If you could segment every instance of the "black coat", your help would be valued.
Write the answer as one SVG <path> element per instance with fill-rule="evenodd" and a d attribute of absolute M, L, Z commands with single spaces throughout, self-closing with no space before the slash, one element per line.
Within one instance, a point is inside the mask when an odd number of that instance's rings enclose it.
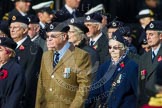
<path fill-rule="evenodd" d="M 155 95 L 156 94 L 155 85 L 155 75 L 157 66 L 160 62 L 162 60 L 158 58 L 160 57 L 161 59 L 162 55 L 162 46 L 161 46 L 156 57 L 155 58 L 153 62 L 152 61 L 152 53 L 151 49 L 149 52 L 143 54 L 140 59 L 139 75 L 139 79 L 140 95 L 139 100 L 140 104 L 144 104 L 148 103 L 148 101 L 150 97 Z M 146 70 L 146 74 L 142 79 L 141 71 L 144 71 L 142 70 Z"/>
<path fill-rule="evenodd" d="M 99 58 L 100 64 L 104 63 L 108 58 L 110 58 L 109 52 L 108 49 L 108 41 L 107 37 L 103 34 L 102 35 L 92 47 L 95 49 L 99 56 Z"/>
<path fill-rule="evenodd" d="M 10 59 L 6 64 L 1 67 L 0 72 L 0 76 L 3 75 L 2 72 L 4 69 L 8 71 L 8 76 L 4 79 L 0 79 L 0 108 L 20 108 L 20 101 L 23 95 L 25 88 L 25 79 L 24 81 L 25 75 L 24 70 L 22 69 L 20 65 L 16 63 L 15 59 Z"/>
<path fill-rule="evenodd" d="M 41 59 L 43 51 L 42 50 L 40 47 L 32 42 L 31 41 L 29 37 L 27 37 L 27 39 L 16 49 L 16 53 L 19 64 L 25 69 L 26 85 L 24 96 L 24 98 L 23 102 L 26 102 L 22 104 L 25 104 L 25 108 L 34 108 L 35 103 L 36 93 L 37 84 L 38 76 L 40 69 Z"/>

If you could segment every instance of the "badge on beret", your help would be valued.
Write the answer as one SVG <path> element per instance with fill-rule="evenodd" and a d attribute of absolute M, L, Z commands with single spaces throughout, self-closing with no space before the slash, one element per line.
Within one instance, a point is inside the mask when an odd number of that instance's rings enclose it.
<path fill-rule="evenodd" d="M 12 16 L 12 20 L 16 20 L 16 16 Z"/>
<path fill-rule="evenodd" d="M 69 21 L 72 23 L 74 23 L 74 18 L 73 18 Z"/>
<path fill-rule="evenodd" d="M 31 20 L 28 16 L 27 18 L 30 23 L 31 21 Z"/>
<path fill-rule="evenodd" d="M 154 24 L 152 22 L 149 26 L 150 28 L 154 28 Z"/>
<path fill-rule="evenodd" d="M 1 45 L 1 41 L 0 39 L 0 43 Z"/>
<path fill-rule="evenodd" d="M 112 37 L 114 38 L 112 39 L 117 40 L 117 36 L 116 35 Z"/>
<path fill-rule="evenodd" d="M 112 24 L 113 27 L 116 27 L 117 25 L 114 21 Z"/>
<path fill-rule="evenodd" d="M 51 23 L 50 25 L 50 28 L 51 30 L 55 28 L 54 27 Z"/>
<path fill-rule="evenodd" d="M 88 17 L 87 15 L 86 20 L 90 20 L 91 19 L 89 15 Z"/>

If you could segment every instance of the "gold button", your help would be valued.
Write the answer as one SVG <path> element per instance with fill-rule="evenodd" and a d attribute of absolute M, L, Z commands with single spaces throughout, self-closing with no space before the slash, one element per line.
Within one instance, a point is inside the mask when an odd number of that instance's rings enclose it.
<path fill-rule="evenodd" d="M 52 75 L 51 77 L 53 80 L 54 76 L 54 75 Z"/>
<path fill-rule="evenodd" d="M 49 91 L 52 91 L 52 88 L 50 88 Z"/>

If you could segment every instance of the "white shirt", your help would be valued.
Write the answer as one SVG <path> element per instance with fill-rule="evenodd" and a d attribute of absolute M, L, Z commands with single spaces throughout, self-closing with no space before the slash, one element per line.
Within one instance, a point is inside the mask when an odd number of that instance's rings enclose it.
<path fill-rule="evenodd" d="M 27 38 L 27 36 L 24 37 L 24 38 L 17 42 L 17 45 L 16 50 Z"/>
<path fill-rule="evenodd" d="M 44 29 L 45 28 L 45 24 L 40 21 L 39 23 L 42 28 Z"/>
<path fill-rule="evenodd" d="M 91 37 L 89 43 L 89 45 L 91 41 L 94 41 L 93 46 L 95 44 L 102 35 L 102 31 L 99 35 L 92 39 Z"/>
<path fill-rule="evenodd" d="M 38 35 L 35 36 L 35 37 L 31 39 L 32 42 L 40 36 Z"/>

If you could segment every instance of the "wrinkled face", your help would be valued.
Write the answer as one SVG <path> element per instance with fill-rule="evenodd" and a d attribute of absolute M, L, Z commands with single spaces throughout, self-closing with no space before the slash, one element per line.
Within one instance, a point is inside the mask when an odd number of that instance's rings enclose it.
<path fill-rule="evenodd" d="M 8 61 L 10 57 L 9 55 L 11 54 L 7 51 L 6 47 L 0 46 L 0 63 L 4 63 Z"/>
<path fill-rule="evenodd" d="M 23 27 L 22 23 L 18 22 L 14 22 L 12 23 L 11 23 L 9 28 L 10 30 L 10 32 L 11 38 L 18 41 L 24 38 L 24 34 L 26 34 L 27 30 L 27 28 Z M 26 26 L 27 26 L 27 25 L 26 24 Z"/>
<path fill-rule="evenodd" d="M 67 41 L 67 34 L 62 32 L 47 32 L 47 40 L 46 38 L 47 42 L 47 45 L 48 49 L 60 50 L 65 44 Z"/>
<path fill-rule="evenodd" d="M 38 35 L 40 27 L 39 28 L 39 24 L 29 24 L 28 29 L 29 27 L 28 34 L 29 35 L 31 39 L 35 37 L 37 35 Z"/>
<path fill-rule="evenodd" d="M 112 38 L 112 34 L 118 29 L 116 28 L 108 28 L 107 35 L 108 35 L 108 39 L 111 39 Z"/>
<path fill-rule="evenodd" d="M 78 8 L 80 4 L 80 0 L 66 0 L 66 4 L 73 9 L 74 9 Z"/>
<path fill-rule="evenodd" d="M 90 31 L 86 33 L 87 37 L 93 38 L 92 37 L 96 36 L 96 34 L 100 31 L 99 26 L 99 24 L 89 23 L 91 22 L 86 22 L 85 24 L 86 26 L 89 30 Z"/>
<path fill-rule="evenodd" d="M 153 18 L 149 17 L 144 17 L 146 18 L 142 18 L 138 21 L 140 21 L 141 26 L 145 28 L 147 24 L 148 25 L 152 20 L 153 22 Z"/>
<path fill-rule="evenodd" d="M 158 32 L 156 31 L 151 30 L 147 30 L 146 32 L 146 36 L 147 40 L 149 46 L 157 48 L 155 47 L 158 47 L 162 38 L 162 34 L 158 34 Z"/>
<path fill-rule="evenodd" d="M 112 40 L 112 38 L 109 42 L 109 46 L 108 49 L 109 47 L 109 52 L 111 57 L 114 61 L 118 61 L 120 57 L 124 54 L 123 45 L 123 44 L 115 40 Z"/>
<path fill-rule="evenodd" d="M 53 18 L 53 15 L 46 12 L 39 12 L 38 15 L 40 21 L 44 23 L 50 23 Z"/>
<path fill-rule="evenodd" d="M 17 2 L 16 3 L 16 7 L 18 7 L 18 10 L 19 8 L 22 12 L 27 13 L 29 11 L 31 3 L 29 2 L 19 1 Z"/>

